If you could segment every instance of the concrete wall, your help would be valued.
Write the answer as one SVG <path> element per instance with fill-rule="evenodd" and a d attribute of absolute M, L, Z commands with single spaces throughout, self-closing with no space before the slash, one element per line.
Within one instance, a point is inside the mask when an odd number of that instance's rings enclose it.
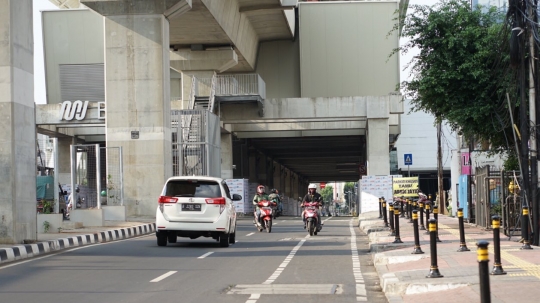
<path fill-rule="evenodd" d="M 47 101 L 48 104 L 60 103 L 66 100 L 61 100 L 59 72 L 59 64 L 104 64 L 104 58 L 103 17 L 93 11 L 87 10 L 77 10 L 73 11 L 61 10 L 56 11 L 46 11 L 42 13 L 43 33 L 43 39 L 45 62 Z"/>
<path fill-rule="evenodd" d="M 433 170 L 437 170 L 437 130 L 433 116 L 424 112 L 410 112 L 412 107 L 408 100 L 404 100 L 405 113 L 401 117 L 401 133 L 395 145 L 398 153 L 398 166 L 404 172 L 408 171 L 408 167 L 404 163 L 404 154 L 413 154 L 413 165 L 409 166 L 411 171 Z M 443 152 L 443 166 L 445 170 L 450 169 L 451 165 L 451 150 L 457 148 L 456 135 L 448 126 L 443 124 L 442 128 L 443 132 L 442 146 Z"/>
<path fill-rule="evenodd" d="M 21 243 L 26 239 L 36 239 L 36 146 L 35 121 L 33 50 L 33 33 L 32 0 L 0 0 L 0 172 L 0 243 Z"/>
<path fill-rule="evenodd" d="M 394 91 L 399 81 L 399 56 L 388 57 L 392 50 L 400 44 L 396 33 L 386 37 L 394 25 L 394 11 L 399 8 L 397 2 L 303 3 L 299 4 L 300 57 L 302 97 L 323 97 L 381 95 L 386 95 Z"/>
<path fill-rule="evenodd" d="M 266 84 L 266 98 L 296 98 L 301 96 L 300 83 L 300 60 L 299 45 L 301 44 L 297 41 L 281 41 L 263 42 L 260 46 L 256 72 L 262 77 Z"/>

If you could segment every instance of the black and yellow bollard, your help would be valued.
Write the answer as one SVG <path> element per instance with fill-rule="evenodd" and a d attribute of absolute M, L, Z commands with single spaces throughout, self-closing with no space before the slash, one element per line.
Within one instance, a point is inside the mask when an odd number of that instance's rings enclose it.
<path fill-rule="evenodd" d="M 394 207 L 393 203 L 389 203 L 389 209 L 388 213 L 389 217 L 390 230 L 391 232 L 389 236 L 395 236 L 394 221 Z"/>
<path fill-rule="evenodd" d="M 437 261 L 437 245 L 436 243 L 437 223 L 435 219 L 430 219 L 429 222 L 428 228 L 430 235 L 430 245 L 431 255 L 430 253 L 431 262 L 430 273 L 425 277 L 430 278 L 438 278 L 443 277 L 440 273 L 438 268 Z"/>
<path fill-rule="evenodd" d="M 493 237 L 494 245 L 494 264 L 493 268 L 491 272 L 491 275 L 504 275 L 507 273 L 503 270 L 501 262 L 500 245 L 500 217 L 497 215 L 493 215 L 492 218 Z"/>
<path fill-rule="evenodd" d="M 410 199 L 408 200 L 409 202 L 409 221 L 407 222 L 412 223 L 413 223 L 412 213 L 414 209 L 414 201 Z"/>
<path fill-rule="evenodd" d="M 434 218 L 437 222 L 436 230 L 437 228 L 436 237 L 436 241 L 439 242 L 443 242 L 439 239 L 438 230 L 439 230 L 438 225 L 438 207 L 439 206 L 435 205 L 433 207 L 433 212 Z"/>
<path fill-rule="evenodd" d="M 379 198 L 379 217 L 377 218 L 382 219 L 383 215 L 382 217 L 382 204 L 383 198 L 381 198 L 383 197 Z"/>
<path fill-rule="evenodd" d="M 463 219 L 463 208 L 458 208 L 457 214 L 458 218 L 459 227 L 460 239 L 460 248 L 456 251 L 460 252 L 467 251 L 471 251 L 467 247 L 465 240 L 464 222 Z"/>
<path fill-rule="evenodd" d="M 477 254 L 479 266 L 480 290 L 481 299 L 480 303 L 491 303 L 490 290 L 490 286 L 488 266 L 489 261 L 488 256 L 488 241 L 482 240 L 477 242 Z"/>
<path fill-rule="evenodd" d="M 404 200 L 406 210 L 405 208 L 405 216 L 408 220 L 410 216 L 410 214 L 409 216 L 410 206 L 410 202 L 408 198 Z"/>
<path fill-rule="evenodd" d="M 430 214 L 430 203 L 432 202 L 428 201 L 425 204 L 426 223 L 426 226 L 429 226 Z M 429 234 L 429 230 L 425 233 L 428 234 Z"/>
<path fill-rule="evenodd" d="M 403 195 L 400 200 L 400 213 L 401 213 L 400 217 L 405 217 L 404 208 L 404 203 L 405 201 Z"/>
<path fill-rule="evenodd" d="M 419 211 L 415 210 L 413 212 L 413 219 L 414 237 L 415 245 L 412 254 L 422 254 L 425 253 L 421 250 L 419 237 L 418 218 L 418 212 Z"/>
<path fill-rule="evenodd" d="M 395 239 L 393 243 L 403 243 L 401 239 L 400 240 L 399 222 L 399 216 L 400 214 L 398 209 L 394 209 L 395 223 L 394 221 L 395 233 Z"/>
<path fill-rule="evenodd" d="M 382 207 L 383 213 L 384 226 L 387 227 L 389 227 L 387 216 L 386 207 L 387 209 L 386 204 L 386 199 L 385 201 L 383 197 Z"/>
<path fill-rule="evenodd" d="M 530 245 L 529 238 L 529 232 L 528 228 L 529 224 L 529 209 L 527 206 L 523 206 L 522 209 L 522 234 L 523 244 L 521 248 L 522 249 L 533 249 Z"/>
<path fill-rule="evenodd" d="M 420 227 L 419 225 L 419 230 L 426 230 L 424 223 L 424 215 L 423 217 L 424 211 L 424 204 L 423 202 L 419 202 L 419 210 L 420 216 L 419 221 Z"/>

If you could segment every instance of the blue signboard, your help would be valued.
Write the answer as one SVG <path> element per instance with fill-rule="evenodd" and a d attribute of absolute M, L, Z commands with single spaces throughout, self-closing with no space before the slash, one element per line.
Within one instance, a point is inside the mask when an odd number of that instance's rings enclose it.
<path fill-rule="evenodd" d="M 414 164 L 412 162 L 412 154 L 404 154 L 404 161 L 405 165 L 410 165 Z"/>

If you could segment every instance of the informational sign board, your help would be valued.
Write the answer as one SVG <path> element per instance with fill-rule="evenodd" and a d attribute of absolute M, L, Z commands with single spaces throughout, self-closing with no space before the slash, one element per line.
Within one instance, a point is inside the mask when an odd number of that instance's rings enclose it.
<path fill-rule="evenodd" d="M 233 201 L 237 213 L 246 213 L 246 204 L 252 200 L 248 195 L 248 179 L 227 179 L 226 182 L 232 196 L 234 194 L 238 194 L 242 196 L 242 200 L 238 201 Z"/>
<path fill-rule="evenodd" d="M 393 196 L 404 197 L 418 197 L 418 177 L 403 177 L 399 178 L 393 178 Z"/>
<path fill-rule="evenodd" d="M 412 158 L 413 160 L 412 154 L 404 154 L 404 164 L 407 165 L 413 165 L 413 161 Z"/>
<path fill-rule="evenodd" d="M 379 211 L 379 198 L 384 197 L 387 203 L 393 202 L 392 187 L 392 176 L 363 176 L 360 182 L 360 209 L 359 213 L 363 213 L 373 211 Z"/>

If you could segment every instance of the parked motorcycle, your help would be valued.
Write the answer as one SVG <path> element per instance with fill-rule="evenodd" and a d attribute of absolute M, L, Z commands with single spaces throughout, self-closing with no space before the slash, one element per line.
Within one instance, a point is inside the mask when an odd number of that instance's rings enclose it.
<path fill-rule="evenodd" d="M 260 210 L 260 216 L 258 220 L 255 212 L 254 216 L 255 214 L 255 224 L 260 233 L 261 232 L 265 229 L 268 233 L 270 233 L 272 228 L 273 214 L 273 209 L 276 205 L 276 203 L 271 201 L 264 200 L 257 203 Z"/>
<path fill-rule="evenodd" d="M 318 209 L 319 203 L 317 202 L 306 202 L 303 204 L 304 208 L 304 217 L 306 224 L 306 228 L 310 236 L 317 235 L 317 234 L 322 228 L 322 224 L 319 224 L 320 219 L 317 212 L 317 207 Z"/>

